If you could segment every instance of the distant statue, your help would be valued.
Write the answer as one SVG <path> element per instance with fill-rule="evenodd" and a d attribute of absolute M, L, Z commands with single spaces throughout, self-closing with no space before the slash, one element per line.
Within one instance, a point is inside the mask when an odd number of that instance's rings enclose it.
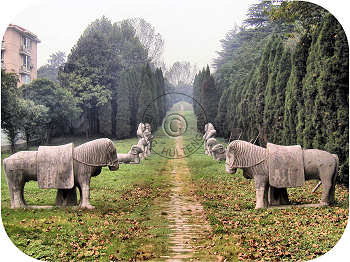
<path fill-rule="evenodd" d="M 124 154 L 118 153 L 118 159 L 120 163 L 127 164 L 139 164 L 140 162 L 140 153 L 143 153 L 143 151 L 139 146 L 135 145 L 133 145 L 127 154 Z"/>
<path fill-rule="evenodd" d="M 204 142 L 205 154 L 210 155 L 210 154 L 207 144 L 208 139 L 215 137 L 216 133 L 216 131 L 212 123 L 209 123 L 205 125 L 205 134 L 203 136 Z"/>

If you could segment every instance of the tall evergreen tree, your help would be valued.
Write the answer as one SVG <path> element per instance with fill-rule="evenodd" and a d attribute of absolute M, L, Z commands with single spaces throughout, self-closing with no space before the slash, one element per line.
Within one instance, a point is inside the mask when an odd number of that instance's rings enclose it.
<path fill-rule="evenodd" d="M 274 106 L 276 102 L 278 87 L 276 81 L 277 76 L 283 50 L 283 44 L 282 39 L 276 38 L 272 41 L 274 41 L 273 46 L 270 53 L 269 70 L 269 74 L 268 81 L 266 87 L 265 93 L 264 116 L 263 122 L 264 128 L 264 134 L 265 142 L 273 142 L 273 135 L 275 130 L 273 124 L 275 119 L 275 115 Z"/>
<path fill-rule="evenodd" d="M 265 102 L 265 91 L 269 76 L 269 69 L 270 55 L 272 62 L 275 54 L 275 49 L 274 44 L 275 36 L 273 35 L 268 42 L 265 47 L 257 72 L 257 79 L 255 89 L 254 91 L 255 95 L 255 102 L 253 106 L 255 111 L 254 128 L 258 129 L 259 135 L 259 141 L 263 141 L 262 139 L 265 133 L 263 122 Z"/>
<path fill-rule="evenodd" d="M 287 47 L 285 47 L 282 56 L 279 62 L 278 72 L 276 77 L 275 86 L 275 100 L 272 111 L 275 113 L 272 117 L 273 121 L 271 130 L 273 130 L 272 135 L 270 138 L 272 143 L 279 144 L 284 144 L 283 135 L 283 123 L 285 100 L 286 87 L 288 80 L 290 76 L 291 68 L 291 54 L 290 49 Z"/>
<path fill-rule="evenodd" d="M 292 64 L 291 73 L 286 87 L 285 100 L 284 114 L 283 123 L 283 144 L 289 145 L 297 143 L 297 127 L 298 129 L 299 139 L 301 134 L 302 134 L 304 122 L 301 118 L 303 117 L 303 103 L 304 103 L 302 94 L 303 80 L 306 73 L 306 62 L 311 42 L 309 35 L 305 34 L 301 38 L 297 44 L 294 51 L 292 55 Z M 300 121 L 298 122 L 298 116 Z"/>

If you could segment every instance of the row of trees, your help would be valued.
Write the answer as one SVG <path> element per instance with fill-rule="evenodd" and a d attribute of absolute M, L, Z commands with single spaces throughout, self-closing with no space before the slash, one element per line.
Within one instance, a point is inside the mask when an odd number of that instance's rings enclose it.
<path fill-rule="evenodd" d="M 223 48 L 213 65 L 216 69 L 214 76 L 215 82 L 208 81 L 210 73 L 205 69 L 197 75 L 194 87 L 194 96 L 209 104 L 207 99 L 215 96 L 215 91 L 219 94 L 220 102 L 212 105 L 211 113 L 217 111 L 214 121 L 211 116 L 208 120 L 214 122 L 219 135 L 232 139 L 240 137 L 249 141 L 257 139 L 257 143 L 263 146 L 268 142 L 288 145 L 299 144 L 306 148 L 318 148 L 337 154 L 340 160 L 340 180 L 348 185 L 348 151 L 349 147 L 348 96 L 349 87 L 348 78 L 348 45 L 345 33 L 338 21 L 322 7 L 306 2 L 284 2 L 278 6 L 272 5 L 271 1 L 263 1 L 250 7 L 243 27 L 232 30 L 222 42 Z M 213 86 L 207 98 L 203 92 L 209 83 Z M 202 124 L 197 127 L 202 133 Z"/>
<path fill-rule="evenodd" d="M 134 26 L 136 20 L 127 20 L 112 24 L 107 18 L 103 17 L 90 24 L 72 50 L 63 69 L 59 73 L 59 81 L 67 88 L 71 90 L 78 99 L 83 112 L 82 121 L 73 125 L 73 129 L 76 133 L 82 130 L 90 135 L 102 134 L 119 138 L 127 137 L 133 134 L 136 129 L 137 122 L 141 121 L 140 108 L 148 104 L 150 99 L 154 99 L 164 93 L 164 83 L 162 70 L 152 70 L 150 64 L 157 56 L 149 43 L 143 45 L 138 36 Z M 158 123 L 163 114 L 156 117 Z"/>
<path fill-rule="evenodd" d="M 215 118 L 217 114 L 217 106 L 219 98 L 219 94 L 215 85 L 214 77 L 210 72 L 209 66 L 199 71 L 199 73 L 195 76 L 193 84 L 193 96 L 195 100 L 193 104 L 194 112 L 197 118 L 197 128 L 199 132 L 203 132 L 205 124 L 208 122 L 215 123 Z"/>
<path fill-rule="evenodd" d="M 166 86 L 162 70 L 155 67 L 163 50 L 164 43 L 159 34 L 155 33 L 155 28 L 141 18 L 131 19 L 113 23 L 103 16 L 89 25 L 73 48 L 66 61 L 64 52 L 59 52 L 52 54 L 47 64 L 38 70 L 38 79 L 27 85 L 17 88 L 17 75 L 2 71 L 2 127 L 7 134 L 13 147 L 20 131 L 28 141 L 34 138 L 39 138 L 42 142 L 48 142 L 51 137 L 67 134 L 74 135 L 100 136 L 101 135 L 118 138 L 123 138 L 135 135 L 137 124 L 144 120 L 146 110 L 148 110 L 147 117 L 151 119 L 154 129 L 160 124 L 167 110 L 165 97 L 157 100 L 154 105 L 153 100 L 165 94 Z"/>

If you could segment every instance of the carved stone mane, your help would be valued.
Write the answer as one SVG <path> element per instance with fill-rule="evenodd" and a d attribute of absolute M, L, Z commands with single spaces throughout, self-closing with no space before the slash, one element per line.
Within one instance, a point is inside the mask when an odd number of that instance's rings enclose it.
<path fill-rule="evenodd" d="M 83 144 L 75 148 L 73 158 L 79 162 L 87 163 L 92 165 L 101 166 L 106 166 L 104 165 L 112 166 L 116 166 L 117 153 L 113 143 L 110 139 L 104 138 L 100 139 L 97 139 Z"/>
<path fill-rule="evenodd" d="M 231 168 L 236 168 L 251 167 L 259 163 L 260 163 L 267 158 L 267 153 L 266 149 L 248 142 L 240 140 L 236 140 L 232 142 L 231 142 L 229 146 L 228 147 L 228 153 L 233 155 L 233 157 L 230 157 L 230 163 L 229 163 Z"/>

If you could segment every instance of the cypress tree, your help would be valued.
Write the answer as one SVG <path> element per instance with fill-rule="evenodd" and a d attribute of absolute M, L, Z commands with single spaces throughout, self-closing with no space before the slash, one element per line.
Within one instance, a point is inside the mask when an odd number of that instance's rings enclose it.
<path fill-rule="evenodd" d="M 151 124 L 153 128 L 157 127 L 158 125 L 158 117 L 155 106 L 155 103 L 153 103 L 153 96 L 154 86 L 152 72 L 149 64 L 147 64 L 144 68 L 142 72 L 141 83 L 139 98 L 138 103 L 137 122 L 147 122 Z"/>
<path fill-rule="evenodd" d="M 274 106 L 276 102 L 277 93 L 278 87 L 276 81 L 277 76 L 283 50 L 283 41 L 279 38 L 275 38 L 272 49 L 270 55 L 269 70 L 269 74 L 268 81 L 266 87 L 265 93 L 264 116 L 264 133 L 266 141 L 264 142 L 274 142 L 273 140 L 274 134 L 273 134 L 275 130 L 273 126 L 274 119 L 275 115 L 275 108 Z"/>
<path fill-rule="evenodd" d="M 210 74 L 210 70 L 208 65 L 206 69 L 204 72 L 204 74 L 201 87 L 200 98 L 200 102 L 204 109 L 205 116 L 200 112 L 197 119 L 197 129 L 201 132 L 203 132 L 204 126 L 206 121 L 208 122 L 215 123 L 215 118 L 217 114 L 218 102 L 219 99 L 217 89 L 216 89 L 214 77 Z M 207 119 L 204 118 L 206 117 Z"/>
<path fill-rule="evenodd" d="M 348 182 L 348 171 L 347 163 L 348 161 L 348 91 L 348 56 L 349 52 L 345 32 L 334 16 L 328 14 L 323 21 L 322 28 L 319 35 L 316 46 L 319 56 L 317 60 L 317 65 L 319 76 L 316 82 L 317 90 L 317 94 L 315 98 L 313 114 L 311 119 L 315 132 L 312 142 L 312 147 L 323 149 L 338 155 L 340 159 L 341 173 L 341 180 Z"/>
<path fill-rule="evenodd" d="M 231 134 L 232 129 L 236 126 L 234 125 L 235 117 L 235 106 L 236 108 L 235 99 L 235 85 L 232 85 L 228 90 L 227 99 L 229 103 L 227 105 L 227 109 L 226 120 L 225 124 L 226 128 L 227 136 L 230 136 Z"/>
<path fill-rule="evenodd" d="M 130 134 L 132 134 L 131 115 L 130 101 L 129 100 L 130 96 L 129 93 L 131 89 L 128 82 L 128 78 L 129 74 L 126 72 L 122 72 L 119 85 L 120 87 L 118 91 L 116 100 L 117 104 L 116 121 L 116 134 L 112 134 L 115 135 L 119 139 L 130 137 Z"/>
<path fill-rule="evenodd" d="M 303 80 L 303 84 L 302 93 L 304 104 L 303 102 L 304 107 L 298 110 L 298 123 L 297 127 L 298 137 L 297 142 L 301 144 L 306 148 L 312 148 L 313 140 L 316 134 L 317 129 L 322 127 L 320 126 L 321 120 L 321 116 L 315 112 L 315 99 L 317 95 L 318 91 L 318 83 L 320 75 L 322 55 L 319 48 L 319 42 L 318 40 L 320 32 L 319 28 L 313 33 L 311 46 L 309 51 L 309 55 L 307 59 L 307 72 Z M 315 122 L 317 126 L 314 126 Z"/>
<path fill-rule="evenodd" d="M 279 62 L 278 72 L 276 77 L 275 86 L 275 91 L 276 93 L 275 98 L 275 102 L 273 106 L 273 110 L 274 114 L 272 118 L 273 118 L 272 128 L 273 132 L 272 134 L 271 141 L 276 144 L 283 144 L 283 123 L 284 109 L 286 86 L 290 75 L 291 69 L 291 54 L 289 48 L 285 48 L 283 52 L 282 56 Z"/>
<path fill-rule="evenodd" d="M 309 35 L 305 34 L 301 38 L 297 44 L 293 53 L 291 61 L 292 65 L 290 76 L 286 87 L 285 100 L 284 114 L 283 121 L 283 144 L 287 145 L 296 144 L 297 142 L 297 137 L 299 137 L 299 143 L 302 138 L 302 133 L 304 122 L 302 118 L 303 116 L 303 99 L 302 95 L 303 79 L 306 73 L 306 62 L 311 42 Z M 297 135 L 297 125 L 299 130 Z"/>
<path fill-rule="evenodd" d="M 263 124 L 263 117 L 265 102 L 265 91 L 268 80 L 269 74 L 269 68 L 270 54 L 272 58 L 274 55 L 274 47 L 273 45 L 275 38 L 274 34 L 270 39 L 266 45 L 264 49 L 257 73 L 257 78 L 255 90 L 255 103 L 251 106 L 253 106 L 255 112 L 254 125 L 253 129 L 257 129 L 260 135 L 259 141 L 262 141 L 261 136 L 264 135 Z"/>
<path fill-rule="evenodd" d="M 215 119 L 215 126 L 217 131 L 217 135 L 225 137 L 227 132 L 227 127 L 225 119 L 226 119 L 227 115 L 228 101 L 228 97 L 229 89 L 225 89 L 223 92 L 219 102 L 217 115 Z"/>

